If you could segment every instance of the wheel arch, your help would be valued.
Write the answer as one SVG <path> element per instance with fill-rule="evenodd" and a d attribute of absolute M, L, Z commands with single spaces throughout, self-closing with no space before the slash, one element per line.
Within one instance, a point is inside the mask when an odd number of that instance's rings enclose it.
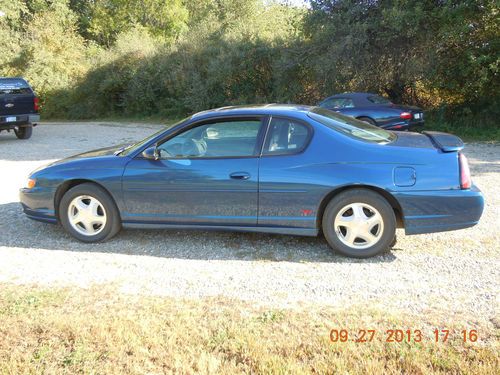
<path fill-rule="evenodd" d="M 360 116 L 356 116 L 355 118 L 362 121 L 363 120 L 360 120 L 365 118 L 370 120 L 376 123 L 377 123 L 376 118 L 375 120 L 372 116 L 364 115 L 358 115 Z"/>
<path fill-rule="evenodd" d="M 117 202 L 109 190 L 104 186 L 98 182 L 94 180 L 88 179 L 70 179 L 72 180 L 67 180 L 60 184 L 55 193 L 54 198 L 54 205 L 55 215 L 58 221 L 60 221 L 59 212 L 59 206 L 62 198 L 67 191 L 76 186 L 86 183 L 90 183 L 95 185 L 99 187 L 105 191 L 109 196 L 117 208 L 118 208 Z M 119 208 L 117 213 L 121 214 L 120 213 Z"/>
<path fill-rule="evenodd" d="M 322 226 L 322 221 L 324 213 L 326 207 L 333 197 L 340 193 L 348 190 L 359 189 L 365 189 L 373 191 L 377 193 L 383 197 L 390 204 L 393 209 L 396 219 L 397 228 L 404 228 L 404 219 L 402 207 L 394 196 L 382 188 L 370 185 L 348 185 L 333 190 L 328 193 L 322 200 L 319 206 L 317 213 L 316 224 L 318 229 L 321 230 Z"/>

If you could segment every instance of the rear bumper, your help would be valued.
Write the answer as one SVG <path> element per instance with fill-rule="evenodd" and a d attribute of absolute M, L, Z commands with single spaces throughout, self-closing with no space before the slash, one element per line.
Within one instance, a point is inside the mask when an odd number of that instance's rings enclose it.
<path fill-rule="evenodd" d="M 418 121 L 413 121 L 406 121 L 395 123 L 389 125 L 383 126 L 384 129 L 389 130 L 403 131 L 406 130 L 416 131 L 420 131 L 423 129 L 424 125 L 424 120 Z"/>
<path fill-rule="evenodd" d="M 24 114 L 22 115 L 6 115 L 0 116 L 0 129 L 2 130 L 13 129 L 17 127 L 24 126 L 29 126 L 36 123 L 40 120 L 40 114 Z M 8 121 L 8 119 L 14 118 L 16 119 L 13 121 Z"/>
<path fill-rule="evenodd" d="M 456 230 L 471 227 L 478 223 L 482 214 L 484 207 L 484 197 L 478 188 L 473 186 L 470 190 L 430 191 L 396 193 L 394 195 L 399 202 L 403 211 L 404 219 L 405 233 L 409 235 Z"/>

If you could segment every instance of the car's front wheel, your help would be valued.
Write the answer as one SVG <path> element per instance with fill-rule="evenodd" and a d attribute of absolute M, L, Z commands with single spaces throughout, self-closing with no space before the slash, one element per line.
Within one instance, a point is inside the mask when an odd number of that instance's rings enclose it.
<path fill-rule="evenodd" d="M 118 233 L 121 227 L 120 215 L 114 201 L 106 191 L 97 185 L 90 183 L 85 183 L 76 186 L 67 191 L 62 198 L 59 207 L 59 214 L 61 223 L 67 232 L 79 240 L 85 242 L 96 242 L 108 240 Z"/>
<path fill-rule="evenodd" d="M 353 189 L 339 193 L 329 202 L 325 210 L 322 221 L 322 227 L 325 237 L 332 248 L 342 254 L 350 257 L 363 258 L 374 256 L 388 249 L 395 237 L 396 221 L 394 212 L 387 200 L 375 192 L 367 189 Z"/>

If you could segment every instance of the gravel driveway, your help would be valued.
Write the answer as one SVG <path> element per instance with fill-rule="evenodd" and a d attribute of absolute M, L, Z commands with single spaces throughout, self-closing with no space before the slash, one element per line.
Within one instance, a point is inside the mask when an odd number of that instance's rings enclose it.
<path fill-rule="evenodd" d="M 191 298 L 218 295 L 246 300 L 272 306 L 292 306 L 309 303 L 343 307 L 353 304 L 366 304 L 420 313 L 430 310 L 492 319 L 498 316 L 500 282 L 500 144 L 468 144 L 466 148 L 475 182 L 485 193 L 487 206 L 480 225 L 466 230 L 428 235 L 406 236 L 399 230 L 397 247 L 385 255 L 367 260 L 355 260 L 333 255 L 324 239 L 260 234 L 164 230 L 126 230 L 107 243 L 95 245 L 79 243 L 70 238 L 60 227 L 34 222 L 24 217 L 18 202 L 18 190 L 30 171 L 53 160 L 91 149 L 140 139 L 158 130 L 158 125 L 103 123 L 47 124 L 34 128 L 33 138 L 27 141 L 18 141 L 13 134 L 0 133 L 1 194 L 0 199 L 0 281 L 28 284 L 88 286 L 101 283 L 114 283 L 123 291 Z"/>

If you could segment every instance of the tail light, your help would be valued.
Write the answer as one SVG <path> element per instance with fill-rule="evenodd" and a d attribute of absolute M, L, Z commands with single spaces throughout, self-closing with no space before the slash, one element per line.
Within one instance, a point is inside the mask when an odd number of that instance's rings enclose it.
<path fill-rule="evenodd" d="M 468 161 L 464 154 L 460 153 L 459 154 L 459 161 L 460 179 L 460 183 L 461 189 L 467 189 L 471 188 L 472 183 Z"/>
<path fill-rule="evenodd" d="M 38 97 L 34 97 L 34 109 L 35 111 L 39 111 L 39 99 Z"/>
<path fill-rule="evenodd" d="M 412 119 L 412 114 L 408 112 L 403 112 L 400 114 L 400 118 L 403 119 Z"/>

